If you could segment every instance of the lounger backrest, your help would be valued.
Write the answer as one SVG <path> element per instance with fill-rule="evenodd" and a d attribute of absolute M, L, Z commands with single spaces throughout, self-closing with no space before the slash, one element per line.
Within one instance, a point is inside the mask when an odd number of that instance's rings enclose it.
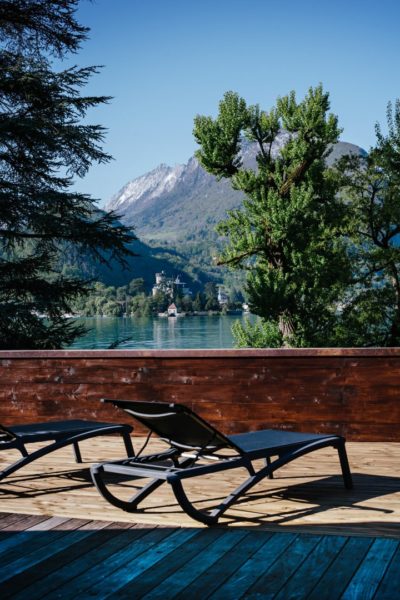
<path fill-rule="evenodd" d="M 14 441 L 18 438 L 17 437 L 14 433 L 6 428 L 0 424 L 0 446 L 1 448 L 1 444 L 7 443 L 8 444 Z"/>
<path fill-rule="evenodd" d="M 201 449 L 210 451 L 225 448 L 239 450 L 230 440 L 186 406 L 180 404 L 157 402 L 133 401 L 126 400 L 102 399 L 103 402 L 109 402 L 122 409 L 163 439 L 167 441 L 173 446 L 180 448 L 197 450 Z"/>

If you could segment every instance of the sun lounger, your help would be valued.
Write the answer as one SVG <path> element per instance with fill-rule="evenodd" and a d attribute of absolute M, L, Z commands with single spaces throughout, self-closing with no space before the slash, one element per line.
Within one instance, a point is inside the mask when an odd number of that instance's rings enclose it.
<path fill-rule="evenodd" d="M 352 489 L 352 479 L 345 447 L 345 440 L 342 436 L 299 433 L 276 430 L 264 430 L 227 436 L 220 432 L 184 405 L 155 402 L 103 399 L 128 413 L 170 445 L 166 451 L 145 456 L 140 451 L 136 457 L 94 465 L 91 469 L 92 478 L 98 490 L 109 503 L 129 512 L 136 511 L 139 503 L 166 481 L 170 484 L 177 501 L 185 512 L 193 518 L 208 525 L 216 523 L 221 515 L 241 496 L 265 477 L 272 478 L 274 471 L 299 457 L 322 448 L 331 446 L 338 451 L 345 488 Z M 208 511 L 200 510 L 193 505 L 183 488 L 183 480 L 236 468 L 245 468 L 250 476 L 221 502 L 220 506 Z M 107 478 L 119 475 L 132 479 L 147 478 L 151 481 L 128 500 L 123 500 L 111 493 Z M 263 466 L 257 470 L 252 461 L 264 459 Z"/>
<path fill-rule="evenodd" d="M 133 457 L 134 453 L 130 437 L 130 433 L 133 429 L 130 425 L 96 422 L 81 420 L 66 420 L 24 425 L 18 425 L 8 428 L 0 425 L 0 450 L 16 449 L 22 454 L 21 458 L 0 471 L 0 481 L 4 478 L 35 460 L 67 445 L 72 444 L 76 462 L 81 463 L 82 459 L 79 446 L 79 442 L 93 437 L 115 433 L 122 435 L 128 457 Z M 26 450 L 26 445 L 37 442 L 50 442 L 49 444 L 30 453 Z"/>

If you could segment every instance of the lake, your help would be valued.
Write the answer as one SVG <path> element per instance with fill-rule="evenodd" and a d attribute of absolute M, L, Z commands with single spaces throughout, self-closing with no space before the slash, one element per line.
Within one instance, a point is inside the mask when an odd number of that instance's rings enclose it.
<path fill-rule="evenodd" d="M 237 320 L 243 320 L 248 316 L 236 315 L 211 315 L 209 316 L 201 316 L 170 318 L 103 317 L 85 318 L 76 319 L 77 323 L 84 325 L 91 330 L 72 344 L 70 349 L 105 349 L 117 340 L 123 340 L 117 348 L 130 349 L 154 349 L 217 348 L 231 348 L 235 346 L 231 330 L 232 324 Z"/>

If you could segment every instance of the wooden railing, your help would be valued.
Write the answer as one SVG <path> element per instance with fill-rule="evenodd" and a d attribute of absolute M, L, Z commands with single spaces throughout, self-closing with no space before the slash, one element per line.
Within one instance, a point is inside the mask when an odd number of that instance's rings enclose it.
<path fill-rule="evenodd" d="M 3 425 L 64 418 L 83 418 L 103 420 L 126 421 L 129 417 L 99 402 L 101 397 L 152 400 L 186 403 L 226 433 L 273 427 L 302 431 L 339 433 L 351 440 L 380 441 L 400 441 L 400 349 L 295 349 L 270 350 L 102 351 L 0 351 L 0 421 Z"/>

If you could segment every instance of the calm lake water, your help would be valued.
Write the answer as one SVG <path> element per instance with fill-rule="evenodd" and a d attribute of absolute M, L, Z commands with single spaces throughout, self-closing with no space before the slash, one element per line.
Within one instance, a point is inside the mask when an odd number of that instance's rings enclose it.
<path fill-rule="evenodd" d="M 234 321 L 246 318 L 241 315 L 216 316 L 202 316 L 169 318 L 101 317 L 76 319 L 77 323 L 82 323 L 91 330 L 69 347 L 76 349 L 96 349 L 107 348 L 117 340 L 129 339 L 119 344 L 118 349 L 164 349 L 205 348 L 232 348 L 234 344 L 231 328 Z"/>

